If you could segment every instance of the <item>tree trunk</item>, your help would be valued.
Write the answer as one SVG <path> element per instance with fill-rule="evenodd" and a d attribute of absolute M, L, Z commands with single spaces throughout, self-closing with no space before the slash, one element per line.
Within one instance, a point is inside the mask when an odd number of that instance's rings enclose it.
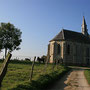
<path fill-rule="evenodd" d="M 5 57 L 6 59 L 7 52 L 7 48 L 5 48 Z"/>

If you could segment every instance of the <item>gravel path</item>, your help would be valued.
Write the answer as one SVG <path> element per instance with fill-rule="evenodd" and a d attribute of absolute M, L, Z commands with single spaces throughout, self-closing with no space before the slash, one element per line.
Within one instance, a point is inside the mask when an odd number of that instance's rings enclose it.
<path fill-rule="evenodd" d="M 86 68 L 81 67 L 83 68 L 80 68 L 76 67 L 78 68 L 73 68 L 73 70 L 72 71 L 68 73 L 54 84 L 53 86 L 48 88 L 48 90 L 90 90 L 90 86 L 89 86 L 87 81 L 84 75 L 84 69 Z"/>

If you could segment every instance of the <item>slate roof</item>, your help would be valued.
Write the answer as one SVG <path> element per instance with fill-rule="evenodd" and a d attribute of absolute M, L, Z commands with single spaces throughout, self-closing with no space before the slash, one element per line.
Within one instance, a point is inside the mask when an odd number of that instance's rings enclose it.
<path fill-rule="evenodd" d="M 90 38 L 86 36 L 81 33 L 77 32 L 64 29 L 62 29 L 61 32 L 56 35 L 50 42 L 53 41 L 58 41 L 67 40 L 77 42 L 83 43 L 90 44 Z"/>

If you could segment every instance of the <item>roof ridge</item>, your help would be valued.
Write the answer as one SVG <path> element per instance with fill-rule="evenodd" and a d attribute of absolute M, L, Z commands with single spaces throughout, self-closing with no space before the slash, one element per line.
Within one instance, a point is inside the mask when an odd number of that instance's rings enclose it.
<path fill-rule="evenodd" d="M 81 32 L 71 31 L 73 30 L 62 29 L 65 31 L 73 32 L 77 33 L 82 34 Z"/>

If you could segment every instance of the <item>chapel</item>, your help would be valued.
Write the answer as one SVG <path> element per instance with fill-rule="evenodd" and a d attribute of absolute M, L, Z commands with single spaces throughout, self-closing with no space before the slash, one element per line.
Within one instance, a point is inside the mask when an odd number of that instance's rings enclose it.
<path fill-rule="evenodd" d="M 87 66 L 85 65 L 90 65 L 90 39 L 88 31 L 87 26 L 84 15 L 83 17 L 83 21 L 81 27 L 81 34 L 80 32 L 76 32 L 71 30 L 63 29 L 51 40 L 49 41 L 48 50 L 48 58 L 50 59 L 48 59 L 50 63 L 52 63 L 57 60 L 60 62 L 61 62 L 66 65 L 83 65 Z"/>

